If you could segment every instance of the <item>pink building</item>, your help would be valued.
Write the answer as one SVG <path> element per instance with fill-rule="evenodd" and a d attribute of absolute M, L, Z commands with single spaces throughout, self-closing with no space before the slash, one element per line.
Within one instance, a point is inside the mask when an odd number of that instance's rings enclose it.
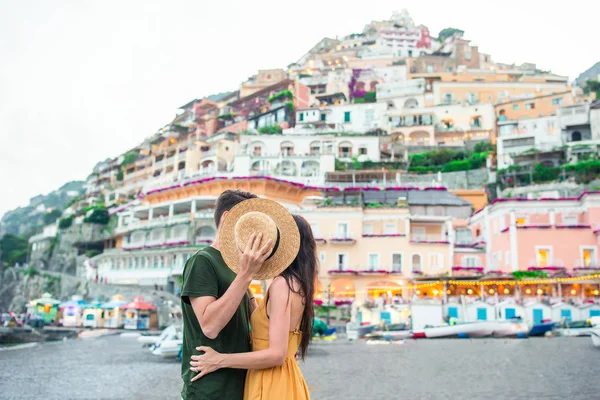
<path fill-rule="evenodd" d="M 554 273 L 560 272 L 578 275 L 600 270 L 598 260 L 600 225 L 600 192 L 586 192 L 575 198 L 545 199 L 498 199 L 471 216 L 468 225 L 471 239 L 464 247 L 469 256 L 480 258 L 468 263 L 480 263 L 486 272 L 497 271 L 508 273 L 515 271 L 540 270 Z M 469 238 L 469 233 L 457 227 L 457 246 L 460 241 L 459 236 L 462 231 Z M 485 252 L 474 250 L 480 248 L 479 245 L 485 245 Z M 455 264 L 460 252 L 455 251 Z"/>

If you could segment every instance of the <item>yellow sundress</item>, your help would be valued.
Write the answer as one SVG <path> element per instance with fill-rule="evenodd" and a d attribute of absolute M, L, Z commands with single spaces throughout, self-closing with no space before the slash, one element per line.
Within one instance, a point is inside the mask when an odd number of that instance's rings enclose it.
<path fill-rule="evenodd" d="M 244 396 L 244 400 L 301 400 L 310 399 L 308 388 L 295 357 L 301 341 L 302 334 L 299 330 L 299 322 L 295 329 L 289 332 L 289 337 L 287 354 L 283 365 L 266 369 L 254 370 L 249 370 L 246 377 Z M 269 291 L 251 316 L 251 331 L 252 351 L 266 350 L 269 346 L 269 321 L 266 308 Z"/>

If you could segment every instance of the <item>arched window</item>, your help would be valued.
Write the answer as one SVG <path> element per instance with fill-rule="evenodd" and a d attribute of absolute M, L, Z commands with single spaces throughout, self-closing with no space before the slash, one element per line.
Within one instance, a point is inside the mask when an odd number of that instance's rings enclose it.
<path fill-rule="evenodd" d="M 420 254 L 413 254 L 412 257 L 412 271 L 415 272 L 421 272 L 421 258 Z"/>
<path fill-rule="evenodd" d="M 581 132 L 577 131 L 574 131 L 572 134 L 572 140 L 570 141 L 577 142 L 575 141 L 580 141 L 582 140 L 582 136 Z"/>

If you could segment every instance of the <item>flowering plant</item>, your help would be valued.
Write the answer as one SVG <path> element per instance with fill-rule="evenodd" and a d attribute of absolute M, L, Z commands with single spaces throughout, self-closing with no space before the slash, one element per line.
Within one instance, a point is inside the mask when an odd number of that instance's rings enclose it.
<path fill-rule="evenodd" d="M 454 271 L 471 271 L 482 272 L 484 271 L 484 267 L 480 267 L 462 266 L 453 266 L 452 269 Z"/>
<path fill-rule="evenodd" d="M 389 274 L 389 271 L 383 270 L 363 270 L 358 272 L 360 273 L 358 274 Z"/>
<path fill-rule="evenodd" d="M 563 271 L 567 268 L 564 267 L 558 266 L 548 266 L 544 267 L 530 266 L 532 267 L 528 267 L 528 271 Z"/>
<path fill-rule="evenodd" d="M 338 307 L 341 306 L 347 305 L 351 305 L 352 303 L 352 301 L 350 300 L 346 300 L 340 301 L 342 300 L 338 300 L 334 302 L 334 305 Z"/>
<path fill-rule="evenodd" d="M 411 240 L 410 243 L 421 244 L 449 244 L 449 241 L 435 241 L 417 240 Z"/>
<path fill-rule="evenodd" d="M 355 239 L 351 238 L 331 238 L 330 241 L 333 242 L 355 242 Z"/>
<path fill-rule="evenodd" d="M 549 225 L 524 225 L 520 226 L 517 226 L 518 229 L 549 229 L 553 226 Z"/>
<path fill-rule="evenodd" d="M 591 227 L 591 225 L 582 224 L 579 224 L 575 225 L 556 225 L 556 228 L 559 229 L 590 229 Z"/>
<path fill-rule="evenodd" d="M 357 275 L 357 271 L 353 270 L 341 270 L 335 269 L 337 270 L 328 270 L 328 273 L 331 274 L 344 274 Z"/>
<path fill-rule="evenodd" d="M 365 238 L 388 237 L 404 237 L 407 235 L 403 234 L 363 234 L 362 237 Z"/>

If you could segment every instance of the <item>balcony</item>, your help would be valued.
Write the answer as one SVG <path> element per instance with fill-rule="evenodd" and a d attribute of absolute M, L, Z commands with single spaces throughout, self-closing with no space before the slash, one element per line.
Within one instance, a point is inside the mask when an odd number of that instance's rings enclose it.
<path fill-rule="evenodd" d="M 163 160 L 156 162 L 155 161 L 154 168 L 157 169 L 162 169 L 162 168 L 165 164 L 164 158 Z"/>
<path fill-rule="evenodd" d="M 574 271 L 600 271 L 600 265 L 597 260 L 586 261 L 579 259 L 578 259 L 574 261 Z"/>
<path fill-rule="evenodd" d="M 329 243 L 334 244 L 352 244 L 356 243 L 356 239 L 351 236 L 352 235 L 343 234 L 339 234 L 334 236 L 329 239 Z"/>
<path fill-rule="evenodd" d="M 196 236 L 195 243 L 197 245 L 209 245 L 213 243 L 215 239 L 215 236 L 198 236 L 197 238 Z"/>
<path fill-rule="evenodd" d="M 416 244 L 449 244 L 449 242 L 445 235 L 433 234 L 416 234 L 412 233 L 410 237 L 410 242 Z"/>
<path fill-rule="evenodd" d="M 531 259 L 529 264 L 528 271 L 540 271 L 544 272 L 557 273 L 567 271 L 564 263 L 562 260 L 558 259 L 549 260 L 548 262 L 542 262 L 535 259 Z"/>
<path fill-rule="evenodd" d="M 578 126 L 586 125 L 590 123 L 589 114 L 589 104 L 578 104 L 580 105 L 569 106 L 560 108 L 558 112 L 560 123 L 562 129 L 566 129 L 567 127 Z"/>

